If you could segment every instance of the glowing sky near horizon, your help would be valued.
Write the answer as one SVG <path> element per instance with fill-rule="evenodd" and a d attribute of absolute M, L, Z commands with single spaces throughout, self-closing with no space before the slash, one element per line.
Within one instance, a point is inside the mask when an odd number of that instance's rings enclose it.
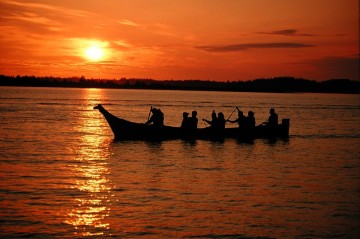
<path fill-rule="evenodd" d="M 170 0 L 134 0 L 130 1 L 112 0 L 101 1 L 97 0 L 61 0 L 0 0 L 0 74 L 14 75 L 57 76 L 63 77 L 82 76 L 90 78 L 118 79 L 122 77 L 131 78 L 150 78 L 159 80 L 172 79 L 196 79 L 221 81 L 244 80 L 282 76 L 301 77 L 318 81 L 339 78 L 347 78 L 359 81 L 359 0 Z"/>

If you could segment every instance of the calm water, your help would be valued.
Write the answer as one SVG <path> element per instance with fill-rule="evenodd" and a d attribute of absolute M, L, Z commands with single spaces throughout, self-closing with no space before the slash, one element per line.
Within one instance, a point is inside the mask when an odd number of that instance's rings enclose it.
<path fill-rule="evenodd" d="M 251 238 L 359 238 L 360 232 L 360 105 L 360 95 L 321 94 L 280 94 L 122 90 L 0 87 L 0 238 L 7 238 Z M 269 107 L 275 107 L 280 118 L 291 118 L 290 139 L 286 141 L 256 140 L 251 144 L 229 139 L 224 142 L 197 141 L 193 143 L 177 140 L 154 143 L 137 141 L 113 142 L 113 135 L 101 114 L 91 108 L 101 102 L 111 113 L 136 122 L 146 122 L 150 106 L 160 107 L 165 114 L 165 124 L 180 126 L 182 112 L 197 109 L 199 118 L 209 118 L 213 109 L 224 112 L 227 118 L 237 105 L 245 112 L 253 110 L 259 124 L 267 118 Z M 200 120 L 199 127 L 206 127 Z"/>

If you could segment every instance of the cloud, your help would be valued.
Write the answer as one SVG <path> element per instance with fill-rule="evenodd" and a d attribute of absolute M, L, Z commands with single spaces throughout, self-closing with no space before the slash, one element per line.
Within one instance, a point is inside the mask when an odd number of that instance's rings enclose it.
<path fill-rule="evenodd" d="M 135 27 L 137 27 L 141 25 L 139 24 L 127 19 L 124 19 L 117 22 L 123 25 Z"/>
<path fill-rule="evenodd" d="M 132 45 L 126 41 L 124 40 L 115 40 L 111 42 L 110 43 L 110 47 L 113 49 L 121 51 L 128 50 L 132 48 L 134 46 Z"/>
<path fill-rule="evenodd" d="M 317 59 L 309 60 L 302 63 L 309 64 L 316 67 L 320 72 L 324 72 L 324 74 L 327 74 L 325 78 L 331 79 L 332 78 L 346 78 L 359 81 L 359 72 L 360 58 L 359 54 L 354 55 L 341 57 L 337 56 L 330 56 Z"/>
<path fill-rule="evenodd" d="M 38 3 L 25 2 L 21 2 L 9 0 L 0 0 L 0 19 L 1 27 L 8 25 L 9 26 L 16 26 L 24 31 L 36 33 L 40 34 L 57 32 L 64 31 L 68 29 L 67 25 L 72 24 L 76 20 L 83 18 L 89 18 L 94 15 L 89 12 L 78 10 L 44 4 Z"/>
<path fill-rule="evenodd" d="M 299 31 L 296 29 L 285 29 L 283 30 L 272 31 L 266 32 L 256 32 L 259 34 L 263 34 L 276 35 L 293 36 L 315 36 L 317 35 L 311 34 L 307 34 L 301 33 L 303 34 L 297 33 Z"/>
<path fill-rule="evenodd" d="M 243 44 L 223 45 L 210 45 L 198 46 L 194 48 L 210 52 L 228 52 L 243 51 L 251 49 L 258 49 L 279 48 L 299 48 L 314 47 L 314 45 L 310 45 L 301 43 L 287 42 L 280 42 L 276 43 L 251 43 Z"/>
<path fill-rule="evenodd" d="M 89 12 L 61 7 L 38 3 L 25 2 L 21 2 L 9 0 L 2 0 L 0 4 L 1 8 L 5 10 L 11 10 L 11 12 L 18 11 L 16 12 L 33 11 L 39 11 L 43 12 L 45 11 L 50 12 L 54 12 L 60 14 L 57 16 L 66 16 L 81 17 L 85 17 L 89 15 Z"/>
<path fill-rule="evenodd" d="M 115 61 L 99 61 L 97 62 L 85 62 L 81 64 L 85 65 L 98 66 L 114 67 L 127 66 L 124 64 L 120 64 L 119 62 Z"/>
<path fill-rule="evenodd" d="M 6 19 L 10 21 L 17 22 L 21 21 L 22 22 L 26 24 L 27 23 L 38 25 L 41 25 L 45 27 L 48 26 L 47 29 L 54 31 L 56 31 L 59 29 L 61 29 L 61 25 L 57 22 L 49 18 L 41 16 L 35 13 L 25 12 L 24 13 L 18 14 L 14 14 L 11 16 L 4 16 L 3 19 Z"/>

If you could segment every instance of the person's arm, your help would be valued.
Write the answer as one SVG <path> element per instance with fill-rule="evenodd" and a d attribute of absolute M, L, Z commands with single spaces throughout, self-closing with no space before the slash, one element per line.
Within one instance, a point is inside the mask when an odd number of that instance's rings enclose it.
<path fill-rule="evenodd" d="M 267 125 L 270 119 L 270 116 L 267 120 L 260 124 L 261 125 Z"/>
<path fill-rule="evenodd" d="M 211 125 L 212 123 L 213 122 L 205 119 L 202 119 L 202 120 Z"/>
<path fill-rule="evenodd" d="M 147 125 L 152 123 L 154 118 L 152 115 L 149 120 L 145 123 Z"/>
<path fill-rule="evenodd" d="M 225 120 L 227 121 L 225 122 L 236 123 L 239 121 L 237 120 L 233 120 L 233 121 L 228 119 L 229 120 Z"/>

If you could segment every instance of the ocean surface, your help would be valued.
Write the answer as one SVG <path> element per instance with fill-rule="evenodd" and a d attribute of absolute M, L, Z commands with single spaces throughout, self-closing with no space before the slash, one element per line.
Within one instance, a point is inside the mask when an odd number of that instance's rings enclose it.
<path fill-rule="evenodd" d="M 360 238 L 360 95 L 302 93 L 298 94 L 209 92 L 183 91 L 42 88 L 0 87 L 0 238 L 228 238 Z M 254 111 L 258 125 L 266 120 L 271 107 L 275 108 L 280 118 L 290 118 L 290 136 L 288 140 L 271 141 L 259 138 L 250 143 L 239 142 L 235 139 L 227 139 L 223 142 L 200 140 L 193 142 L 175 140 L 151 143 L 140 141 L 114 142 L 112 133 L 102 115 L 92 107 L 100 103 L 114 115 L 136 122 L 146 122 L 151 106 L 161 108 L 165 115 L 165 125 L 180 126 L 183 111 L 198 110 L 199 127 L 206 127 L 201 118 L 209 118 L 213 109 L 223 112 L 227 118 L 237 106 L 246 113 L 250 110 Z"/>

